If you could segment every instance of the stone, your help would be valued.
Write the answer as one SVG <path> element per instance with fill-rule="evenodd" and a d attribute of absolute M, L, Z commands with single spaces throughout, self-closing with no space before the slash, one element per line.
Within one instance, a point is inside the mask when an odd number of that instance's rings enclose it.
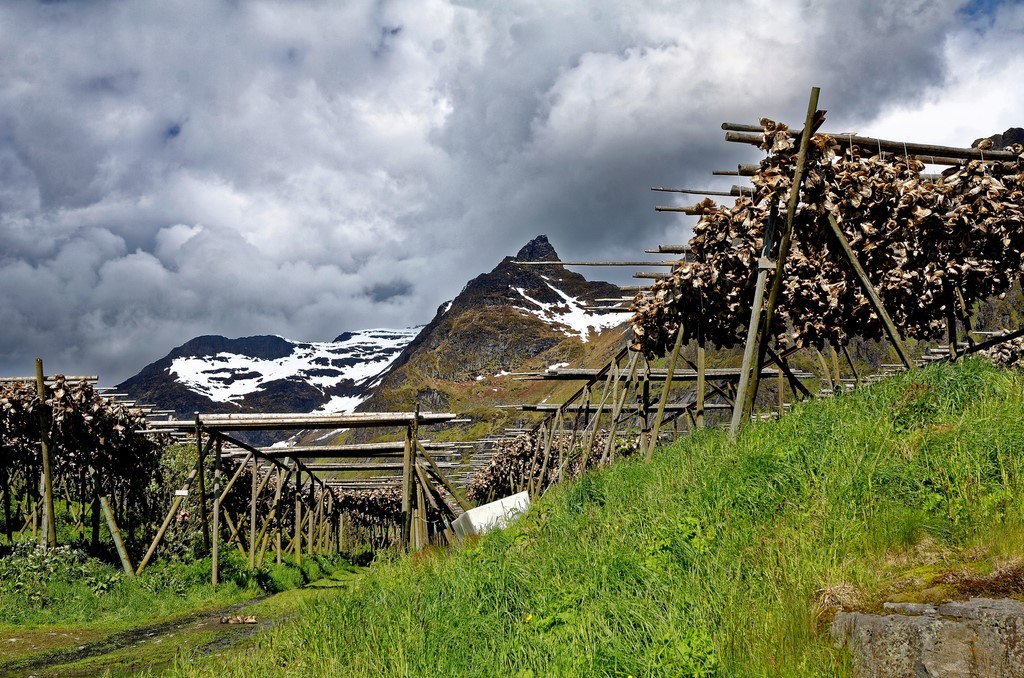
<path fill-rule="evenodd" d="M 853 674 L 856 678 L 922 678 L 931 676 L 985 678 L 1003 678 L 1024 675 L 1024 602 L 1012 599 L 973 598 L 967 601 L 948 602 L 937 606 L 906 603 L 887 603 L 884 607 L 895 614 L 879 615 L 840 611 L 834 619 L 831 631 L 837 647 L 847 647 L 852 654 Z"/>

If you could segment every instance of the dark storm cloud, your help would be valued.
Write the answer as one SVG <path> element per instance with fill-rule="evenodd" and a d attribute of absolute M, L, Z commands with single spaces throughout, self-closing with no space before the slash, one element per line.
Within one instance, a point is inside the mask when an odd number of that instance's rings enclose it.
<path fill-rule="evenodd" d="M 184 0 L 164 3 L 5 3 L 0 9 L 0 205 L 0 372 L 26 372 L 39 354 L 55 369 L 101 373 L 107 381 L 121 379 L 194 335 L 274 333 L 301 339 L 327 339 L 344 330 L 425 323 L 437 305 L 537 233 L 547 233 L 564 258 L 633 257 L 645 246 L 685 240 L 690 220 L 655 214 L 652 206 L 671 199 L 648 192 L 653 184 L 727 188 L 730 179 L 713 182 L 709 171 L 755 160 L 757 151 L 724 145 L 718 125 L 725 120 L 753 123 L 760 114 L 799 123 L 811 84 L 821 85 L 831 129 L 863 127 L 875 118 L 942 94 L 959 53 L 984 54 L 986 41 L 970 42 L 993 26 L 1020 32 L 1024 17 L 986 1 L 978 18 L 963 12 L 964 2 L 635 2 L 596 8 L 590 3 L 284 2 L 217 3 Z"/>

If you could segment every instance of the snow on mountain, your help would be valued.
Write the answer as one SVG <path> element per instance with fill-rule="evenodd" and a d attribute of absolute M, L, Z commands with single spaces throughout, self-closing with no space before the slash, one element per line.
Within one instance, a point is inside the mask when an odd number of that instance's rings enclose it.
<path fill-rule="evenodd" d="M 583 342 L 587 342 L 590 331 L 600 332 L 625 322 L 633 315 L 629 311 L 596 313 L 586 310 L 584 301 L 568 294 L 551 284 L 546 276 L 542 276 L 545 280 L 545 284 L 562 300 L 558 302 L 546 303 L 530 296 L 523 288 L 513 287 L 531 306 L 516 306 L 521 310 L 533 315 L 550 324 L 558 325 L 565 335 L 571 337 L 579 337 Z"/>
<path fill-rule="evenodd" d="M 260 390 L 267 384 L 284 380 L 304 382 L 324 394 L 326 401 L 316 410 L 323 412 L 345 412 L 353 410 L 366 397 L 364 389 L 390 365 L 403 349 L 418 333 L 420 328 L 396 329 L 372 329 L 345 333 L 332 342 L 299 342 L 283 340 L 292 346 L 289 354 L 269 357 L 226 351 L 202 355 L 178 355 L 171 360 L 166 372 L 189 390 L 217 403 L 235 403 Z M 345 386 L 345 394 L 329 393 L 340 386 Z"/>

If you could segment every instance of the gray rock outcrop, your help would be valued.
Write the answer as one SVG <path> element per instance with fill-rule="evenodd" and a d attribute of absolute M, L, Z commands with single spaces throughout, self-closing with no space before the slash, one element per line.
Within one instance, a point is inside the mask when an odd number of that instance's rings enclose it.
<path fill-rule="evenodd" d="M 934 606 L 923 604 L 886 603 L 885 608 L 893 614 L 879 615 L 839 611 L 832 624 L 832 635 L 838 647 L 847 647 L 852 653 L 853 675 L 857 678 L 920 678 L 934 676 L 984 678 L 1024 677 L 1024 603 L 1014 599 L 973 598 L 965 602 L 950 602 Z"/>

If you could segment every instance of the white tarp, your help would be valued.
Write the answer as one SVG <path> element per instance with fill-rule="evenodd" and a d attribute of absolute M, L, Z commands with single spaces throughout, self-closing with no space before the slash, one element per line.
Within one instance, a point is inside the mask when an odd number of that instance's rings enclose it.
<path fill-rule="evenodd" d="M 493 529 L 504 528 L 520 514 L 526 512 L 530 505 L 529 494 L 525 491 L 508 497 L 471 509 L 456 519 L 453 523 L 453 527 L 460 540 L 472 535 L 481 535 Z"/>

